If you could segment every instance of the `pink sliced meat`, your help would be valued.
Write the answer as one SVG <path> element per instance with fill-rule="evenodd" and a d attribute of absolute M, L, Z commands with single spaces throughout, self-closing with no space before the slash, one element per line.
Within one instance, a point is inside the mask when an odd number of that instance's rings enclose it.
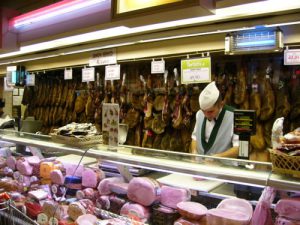
<path fill-rule="evenodd" d="M 300 220 L 300 198 L 285 198 L 287 199 L 283 199 L 279 200 L 275 207 L 275 212 L 280 216 L 286 217 L 291 219 L 294 220 Z"/>
<path fill-rule="evenodd" d="M 109 185 L 112 192 L 116 194 L 123 195 L 127 195 L 128 191 L 128 188 L 129 184 L 127 183 L 110 183 Z"/>
<path fill-rule="evenodd" d="M 61 170 L 56 169 L 52 171 L 51 170 L 50 176 L 50 180 L 51 178 L 52 183 L 62 185 L 64 184 L 64 177 Z"/>
<path fill-rule="evenodd" d="M 95 170 L 90 168 L 86 168 L 82 173 L 82 186 L 86 187 L 95 188 L 96 188 L 100 180 L 104 179 L 105 177 L 105 175 L 103 171 L 101 170 Z"/>
<path fill-rule="evenodd" d="M 226 209 L 230 210 L 234 212 L 240 212 L 244 214 L 248 217 L 248 221 L 250 221 L 252 217 L 253 213 L 253 208 L 249 201 L 242 199 L 236 198 L 232 198 L 230 199 L 225 199 L 220 202 L 217 208 L 220 209 Z"/>
<path fill-rule="evenodd" d="M 99 220 L 98 219 L 95 215 L 89 214 L 85 214 L 80 216 L 75 220 L 77 221 L 75 221 L 77 225 L 92 225 L 97 224 L 95 223 Z"/>
<path fill-rule="evenodd" d="M 17 161 L 15 157 L 13 156 L 9 156 L 6 161 L 8 167 L 12 169 L 12 170 L 16 170 L 16 163 Z"/>
<path fill-rule="evenodd" d="M 79 165 L 79 166 L 77 164 L 67 163 L 63 163 L 63 167 L 64 167 L 66 171 L 66 175 L 69 176 L 73 176 L 82 177 L 82 174 L 84 170 L 84 166 L 83 165 Z M 78 168 L 76 167 L 78 166 Z"/>
<path fill-rule="evenodd" d="M 36 165 L 41 163 L 41 161 L 39 157 L 35 156 L 28 156 L 30 157 L 26 157 L 26 159 L 30 165 Z"/>
<path fill-rule="evenodd" d="M 224 209 L 226 208 L 220 209 L 222 208 L 216 208 L 218 209 L 214 209 L 208 210 L 207 215 L 207 224 L 212 225 L 249 225 L 249 216 L 239 211 L 234 211 L 230 209 Z"/>
<path fill-rule="evenodd" d="M 84 206 L 79 202 L 73 202 L 69 205 L 67 213 L 72 220 L 76 221 L 77 218 L 82 215 L 86 214 L 87 212 Z"/>
<path fill-rule="evenodd" d="M 129 217 L 130 218 L 136 221 L 142 222 L 146 222 L 149 218 L 150 217 L 150 213 L 149 208 L 137 203 L 131 203 L 127 202 L 129 203 L 124 204 L 122 208 L 121 207 L 120 215 Z"/>
<path fill-rule="evenodd" d="M 283 217 L 278 216 L 276 219 L 275 224 L 276 225 L 300 225 L 300 221 L 298 220 L 293 220 Z"/>
<path fill-rule="evenodd" d="M 129 182 L 128 191 L 127 195 L 129 199 L 145 206 L 149 206 L 154 203 L 158 201 L 159 201 L 160 197 L 161 189 L 159 183 L 155 180 L 150 178 L 144 177 L 137 177 L 135 178 L 134 178 Z"/>
<path fill-rule="evenodd" d="M 184 202 L 181 202 L 177 204 L 177 208 L 179 212 L 183 217 L 193 220 L 198 220 L 205 216 L 207 212 L 207 208 L 203 205 L 199 203 L 195 202 L 188 201 Z"/>
<path fill-rule="evenodd" d="M 189 201 L 191 198 L 191 194 L 189 190 L 188 189 L 171 187 L 169 186 L 162 186 L 161 191 L 161 204 L 162 204 L 171 208 L 176 209 L 179 202 L 185 201 Z"/>
<path fill-rule="evenodd" d="M 206 225 L 205 217 L 202 219 L 198 221 L 196 220 L 190 220 L 182 217 L 175 221 L 174 225 Z"/>
<path fill-rule="evenodd" d="M 22 159 L 17 160 L 16 167 L 19 172 L 23 175 L 29 176 L 32 175 L 33 168 L 28 162 L 25 158 L 20 158 Z"/>
<path fill-rule="evenodd" d="M 109 177 L 111 178 L 106 178 L 100 181 L 100 182 L 97 188 L 99 192 L 100 195 L 108 195 L 112 193 L 110 187 L 110 183 L 124 183 L 124 179 L 120 177 Z"/>

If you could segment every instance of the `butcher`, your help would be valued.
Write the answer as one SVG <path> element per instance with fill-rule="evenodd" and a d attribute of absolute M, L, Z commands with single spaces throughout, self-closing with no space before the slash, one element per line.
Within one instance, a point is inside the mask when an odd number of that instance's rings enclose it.
<path fill-rule="evenodd" d="M 239 138 L 237 134 L 236 136 L 233 132 L 234 117 L 233 108 L 229 106 L 224 104 L 222 97 L 214 81 L 206 86 L 200 94 L 199 97 L 200 110 L 196 113 L 196 123 L 192 135 L 191 152 L 194 154 L 209 155 L 217 157 L 237 158 L 238 154 Z"/>

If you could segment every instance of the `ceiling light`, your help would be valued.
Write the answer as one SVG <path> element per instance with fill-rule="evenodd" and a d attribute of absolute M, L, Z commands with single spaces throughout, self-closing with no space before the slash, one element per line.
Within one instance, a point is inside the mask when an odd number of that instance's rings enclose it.
<path fill-rule="evenodd" d="M 296 21 L 292 22 L 287 22 L 274 24 L 264 25 L 264 27 L 273 27 L 284 26 L 293 25 L 300 24 L 300 21 Z"/>
<path fill-rule="evenodd" d="M 62 15 L 68 13 L 74 13 L 74 11 L 83 9 L 103 2 L 108 0 L 65 0 L 54 4 L 29 12 L 13 18 L 10 22 L 10 26 L 16 28 L 18 28 L 37 22 L 53 18 L 57 16 Z"/>

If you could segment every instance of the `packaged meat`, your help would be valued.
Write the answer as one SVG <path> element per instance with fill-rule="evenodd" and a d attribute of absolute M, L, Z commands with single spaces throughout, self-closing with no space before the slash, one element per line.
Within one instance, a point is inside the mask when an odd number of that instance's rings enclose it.
<path fill-rule="evenodd" d="M 25 158 L 19 158 L 21 159 L 17 160 L 16 167 L 19 172 L 23 175 L 29 176 L 32 175 L 33 168 L 28 162 Z"/>
<path fill-rule="evenodd" d="M 300 220 L 300 198 L 285 198 L 287 199 L 282 199 L 278 201 L 275 207 L 275 211 L 279 216 L 288 218 L 294 220 Z"/>
<path fill-rule="evenodd" d="M 49 200 L 47 200 L 43 203 L 42 207 L 42 211 L 49 217 L 47 218 L 54 217 L 60 219 L 64 217 L 65 215 L 65 211 L 63 207 L 57 203 L 53 201 Z"/>
<path fill-rule="evenodd" d="M 41 162 L 40 165 L 40 177 L 44 179 L 50 179 L 51 170 L 52 172 L 55 168 L 56 170 L 56 167 L 54 163 L 55 162 L 51 162 L 45 161 L 46 162 Z"/>
<path fill-rule="evenodd" d="M 141 222 L 145 222 L 149 219 L 150 215 L 150 212 L 148 208 L 140 204 L 136 203 L 130 203 L 128 202 L 121 208 L 120 213 L 121 216 L 125 216 L 135 221 Z"/>
<path fill-rule="evenodd" d="M 150 178 L 144 177 L 135 177 L 129 182 L 128 191 L 127 195 L 129 199 L 145 206 L 149 206 L 154 203 L 159 201 L 161 193 L 161 189 L 159 183 L 155 180 Z"/>
<path fill-rule="evenodd" d="M 83 165 L 79 165 L 79 167 L 77 164 L 67 163 L 63 163 L 63 165 L 66 171 L 66 175 L 75 176 L 82 177 L 82 174 L 84 170 L 84 166 Z"/>
<path fill-rule="evenodd" d="M 96 203 L 96 207 L 104 210 L 109 210 L 110 208 L 110 203 L 109 196 L 107 195 L 104 195 L 100 196 L 98 199 L 97 197 Z"/>
<path fill-rule="evenodd" d="M 82 173 L 82 186 L 86 187 L 95 188 L 96 188 L 100 180 L 104 179 L 105 177 L 105 175 L 103 171 L 98 169 L 98 170 L 93 169 L 89 168 L 85 168 L 83 172 Z"/>
<path fill-rule="evenodd" d="M 94 225 L 98 220 L 99 219 L 95 216 L 91 214 L 85 214 L 80 216 L 75 220 L 77 221 L 75 221 L 77 225 Z"/>
<path fill-rule="evenodd" d="M 6 162 L 6 158 L 0 156 L 0 168 L 4 168 L 7 164 Z"/>
<path fill-rule="evenodd" d="M 216 209 L 212 209 L 208 210 L 206 217 L 207 217 L 207 224 L 212 225 L 249 225 L 249 215 L 246 214 L 239 211 L 234 211 L 231 209 L 222 208 L 218 208 Z"/>
<path fill-rule="evenodd" d="M 207 208 L 203 205 L 199 203 L 195 202 L 188 201 L 184 202 L 181 202 L 177 204 L 177 208 L 180 214 L 181 215 L 186 218 L 193 220 L 199 220 L 204 216 L 205 216 L 207 212 Z"/>
<path fill-rule="evenodd" d="M 252 217 L 253 211 L 252 205 L 247 200 L 236 198 L 233 198 L 229 199 L 225 199 L 220 202 L 217 208 L 218 209 L 226 209 L 231 210 L 234 212 L 240 212 L 244 214 L 248 217 L 248 221 L 250 221 Z"/>
<path fill-rule="evenodd" d="M 53 184 L 57 184 L 62 185 L 64 184 L 64 176 L 61 170 L 57 169 L 56 169 L 50 172 L 50 178 Z"/>
<path fill-rule="evenodd" d="M 86 214 L 86 210 L 82 205 L 80 202 L 74 202 L 70 204 L 68 208 L 68 212 L 67 210 L 69 216 L 72 220 L 76 221 L 77 218 L 82 215 Z"/>
<path fill-rule="evenodd" d="M 13 156 L 9 156 L 6 161 L 7 166 L 13 170 L 16 170 L 16 163 L 17 161 L 15 157 Z"/>
<path fill-rule="evenodd" d="M 37 156 L 28 156 L 30 157 L 26 157 L 26 159 L 30 165 L 37 165 L 41 163 L 41 161 L 39 157 Z"/>
<path fill-rule="evenodd" d="M 76 193 L 76 198 L 80 200 L 80 199 L 84 199 L 84 198 L 92 200 L 95 200 L 96 196 L 96 191 L 94 189 L 90 188 L 86 188 L 82 190 L 78 190 Z"/>
<path fill-rule="evenodd" d="M 188 189 L 172 187 L 168 186 L 162 186 L 161 189 L 161 200 L 160 198 L 161 204 L 162 204 L 171 208 L 172 208 L 176 209 L 179 202 L 185 201 L 189 201 L 191 198 L 191 194 L 189 190 Z"/>
<path fill-rule="evenodd" d="M 190 220 L 183 217 L 180 218 L 174 222 L 174 225 L 206 225 L 206 217 L 204 217 L 199 220 Z M 224 224 L 220 224 L 218 225 L 222 225 Z"/>
<path fill-rule="evenodd" d="M 111 178 L 106 178 L 100 181 L 100 182 L 97 188 L 98 190 L 101 195 L 107 195 L 111 194 L 110 183 L 124 183 L 124 179 L 120 177 L 109 177 Z"/>
<path fill-rule="evenodd" d="M 300 225 L 300 221 L 298 220 L 294 220 L 280 216 L 277 216 L 276 218 L 275 225 Z"/>
<path fill-rule="evenodd" d="M 39 190 L 30 191 L 28 192 L 28 196 L 33 198 L 39 201 L 40 200 L 46 199 L 48 197 L 48 193 L 42 189 L 37 189 Z"/>
<path fill-rule="evenodd" d="M 37 219 L 38 213 L 39 215 L 42 211 L 42 208 L 40 204 L 33 202 L 27 202 L 25 203 L 26 211 L 27 216 L 28 216 L 32 219 Z"/>

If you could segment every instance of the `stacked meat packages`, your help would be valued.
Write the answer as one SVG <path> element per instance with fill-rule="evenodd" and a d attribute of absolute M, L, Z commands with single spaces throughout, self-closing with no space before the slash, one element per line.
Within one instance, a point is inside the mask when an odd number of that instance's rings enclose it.
<path fill-rule="evenodd" d="M 300 213 L 299 215 L 300 207 L 300 199 L 298 198 L 285 198 L 287 199 L 282 199 L 276 204 L 275 211 L 278 215 L 276 219 L 275 225 L 300 225 Z"/>
<path fill-rule="evenodd" d="M 277 148 L 277 150 L 278 150 L 291 156 L 300 156 L 300 128 L 298 128 L 291 132 L 290 132 L 282 137 L 280 138 L 280 142 Z"/>

